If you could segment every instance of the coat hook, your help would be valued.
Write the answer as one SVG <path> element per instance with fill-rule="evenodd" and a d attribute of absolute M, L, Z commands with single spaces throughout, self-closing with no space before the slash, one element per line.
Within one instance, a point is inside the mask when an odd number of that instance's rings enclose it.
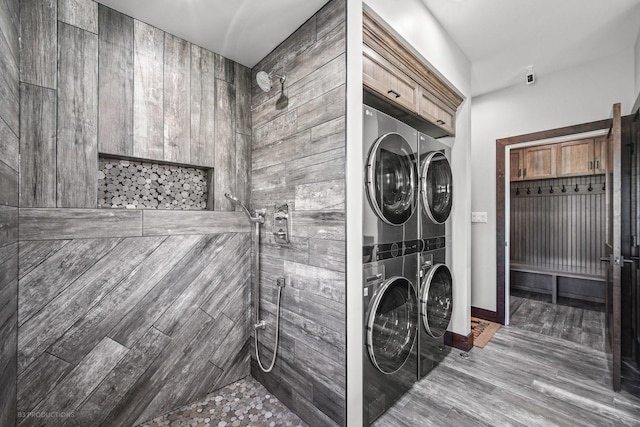
<path fill-rule="evenodd" d="M 593 188 L 591 183 L 589 183 L 588 191 L 590 192 L 593 191 Z"/>
<path fill-rule="evenodd" d="M 527 186 L 527 191 L 526 192 L 528 195 L 531 194 L 530 188 L 528 187 Z"/>
<path fill-rule="evenodd" d="M 551 194 L 555 193 L 554 192 L 553 186 L 550 186 L 550 188 L 549 193 Z"/>
<path fill-rule="evenodd" d="M 516 188 L 515 194 L 518 195 L 520 194 L 520 189 L 518 188 Z"/>
<path fill-rule="evenodd" d="M 562 191 L 561 189 L 562 193 L 566 193 L 566 190 L 565 185 L 562 185 Z"/>
<path fill-rule="evenodd" d="M 577 183 L 575 186 L 575 187 L 574 191 L 577 192 L 579 192 L 579 187 Z"/>
<path fill-rule="evenodd" d="M 539 187 L 537 193 L 540 194 L 542 193 L 541 187 Z"/>

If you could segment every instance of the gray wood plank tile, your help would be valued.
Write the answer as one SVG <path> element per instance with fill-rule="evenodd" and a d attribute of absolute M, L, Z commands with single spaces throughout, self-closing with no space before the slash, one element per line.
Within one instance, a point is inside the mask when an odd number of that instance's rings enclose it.
<path fill-rule="evenodd" d="M 20 81 L 54 89 L 57 87 L 57 58 L 58 50 L 57 45 L 58 41 L 57 32 L 57 0 L 22 0 L 20 10 L 20 23 L 22 35 L 22 53 L 20 57 Z"/>
<path fill-rule="evenodd" d="M 67 207 L 88 208 L 95 207 L 97 203 L 97 138 L 98 104 L 97 100 L 98 86 L 98 62 L 97 35 L 60 22 L 58 30 L 59 63 L 58 74 L 58 112 L 57 135 L 57 207 Z"/>
<path fill-rule="evenodd" d="M 58 0 L 58 20 L 63 22 L 80 28 L 87 31 L 97 34 L 99 26 L 98 21 L 98 4 L 91 0 Z"/>
<path fill-rule="evenodd" d="M 161 160 L 164 159 L 164 130 L 163 118 L 164 112 L 164 88 L 163 78 L 164 56 L 164 32 L 140 21 L 134 20 L 134 130 L 133 155 L 137 157 Z"/>
<path fill-rule="evenodd" d="M 191 96 L 190 113 L 191 126 L 190 135 L 190 163 L 205 166 L 213 167 L 215 163 L 215 109 L 216 105 L 215 96 L 215 53 L 192 44 L 191 49 L 191 83 L 190 92 Z"/>
<path fill-rule="evenodd" d="M 17 171 L 19 167 L 19 160 L 18 156 L 19 152 L 19 139 L 16 134 L 0 116 L 0 162 L 4 163 L 11 168 Z"/>
<path fill-rule="evenodd" d="M 0 247 L 2 247 L 16 243 L 18 239 L 18 208 L 9 206 L 0 205 Z"/>
<path fill-rule="evenodd" d="M 317 38 L 320 39 L 337 26 L 344 23 L 346 16 L 346 0 L 335 0 L 327 3 L 317 14 Z"/>
<path fill-rule="evenodd" d="M 239 233 L 248 232 L 250 228 L 250 224 L 247 220 L 246 215 L 242 212 L 222 212 L 192 211 L 187 215 L 180 211 L 160 210 L 155 211 L 149 210 L 145 210 L 143 214 L 144 220 L 143 233 L 145 236 L 162 235 L 195 234 Z"/>
<path fill-rule="evenodd" d="M 22 325 L 61 292 L 69 286 L 81 275 L 115 247 L 119 244 L 119 239 L 88 239 L 86 240 L 75 240 L 57 252 L 45 262 L 40 265 L 22 279 L 20 281 L 19 322 Z"/>
<path fill-rule="evenodd" d="M 76 414 L 69 424 L 76 426 L 100 425 L 112 410 L 117 406 L 128 391 L 170 342 L 169 337 L 151 327 L 142 338 L 113 369 L 85 402 L 77 409 Z"/>
<path fill-rule="evenodd" d="M 81 404 L 85 397 L 91 393 L 126 354 L 129 350 L 109 338 L 104 338 L 64 379 L 59 382 L 43 401 L 38 404 L 35 410 L 39 412 L 72 412 Z M 64 418 L 53 418 L 50 425 L 61 425 L 67 420 Z M 34 420 L 36 426 L 41 420 Z"/>
<path fill-rule="evenodd" d="M 165 32 L 164 60 L 164 160 L 173 162 L 186 163 L 190 162 L 190 49 L 190 43 Z"/>
<path fill-rule="evenodd" d="M 297 185 L 295 188 L 295 205 L 297 210 L 302 211 L 316 211 L 339 210 L 343 211 L 345 208 L 345 183 L 344 179 Z"/>
<path fill-rule="evenodd" d="M 20 202 L 22 207 L 56 207 L 56 132 L 57 98 L 54 90 L 22 83 L 21 90 L 20 169 L 20 189 L 21 197 Z"/>
<path fill-rule="evenodd" d="M 50 349 L 51 353 L 75 364 L 85 355 L 118 323 L 131 307 L 135 306 L 175 265 L 191 248 L 199 238 L 192 236 L 172 236 L 164 241 L 151 255 L 130 274 L 111 292 L 96 305 L 57 341 Z"/>
<path fill-rule="evenodd" d="M 97 304 L 136 268 L 163 242 L 165 238 L 127 238 L 82 274 L 40 311 L 20 327 L 19 366 L 26 366 L 57 340 L 81 318 Z M 54 281 L 51 286 L 60 286 Z"/>
<path fill-rule="evenodd" d="M 19 12 L 19 0 L 6 0 L 0 3 L 0 35 L 4 36 L 4 37 L 13 57 L 14 62 L 19 63 L 19 29 L 18 29 L 20 21 Z"/>
<path fill-rule="evenodd" d="M 175 265 L 173 269 L 156 284 L 151 291 L 142 298 L 114 327 L 109 333 L 111 338 L 130 348 L 139 340 L 154 323 L 173 303 L 196 278 L 204 269 L 206 265 L 214 260 L 223 248 L 219 243 L 219 235 L 201 236 L 186 255 Z"/>
<path fill-rule="evenodd" d="M 19 244 L 20 257 L 19 274 L 19 278 L 23 277 L 54 253 L 70 242 L 70 240 L 52 240 L 48 241 L 21 241 Z"/>
<path fill-rule="evenodd" d="M 315 154 L 333 150 L 339 148 L 344 148 L 346 143 L 345 130 L 345 117 L 339 117 L 339 118 L 332 120 L 311 128 L 310 153 Z"/>
<path fill-rule="evenodd" d="M 236 189 L 235 193 L 239 200 L 243 202 L 246 206 L 250 206 L 251 180 L 251 136 L 239 133 L 236 133 L 236 151 L 235 155 L 236 163 L 235 167 L 236 175 Z"/>
<path fill-rule="evenodd" d="M 256 121 L 254 119 L 252 126 L 253 126 L 252 137 L 254 149 L 268 145 L 292 135 L 296 133 L 297 121 L 297 110 L 294 110 L 281 115 L 274 119 L 265 123 Z"/>
<path fill-rule="evenodd" d="M 0 119 L 4 120 L 16 135 L 19 130 L 19 75 L 18 62 L 14 57 L 10 47 L 6 39 L 0 34 Z"/>
<path fill-rule="evenodd" d="M 215 187 L 214 202 L 214 209 L 221 211 L 228 211 L 236 209 L 232 203 L 224 197 L 224 193 L 234 193 L 236 188 L 236 161 L 235 157 L 236 153 L 236 133 L 235 112 L 236 108 L 235 89 L 231 84 L 217 78 L 216 86 L 215 129 L 215 156 L 214 183 Z"/>
<path fill-rule="evenodd" d="M 0 205 L 18 207 L 19 197 L 19 193 L 18 172 L 11 168 L 3 162 L 0 162 L 0 190 Z"/>
<path fill-rule="evenodd" d="M 253 170 L 275 165 L 298 159 L 310 155 L 308 149 L 310 142 L 310 131 L 299 132 L 268 145 L 259 147 L 254 149 L 251 156 L 252 161 L 251 166 Z"/>
<path fill-rule="evenodd" d="M 289 98 L 288 109 L 297 108 L 318 97 L 328 93 L 346 83 L 346 54 L 343 53 L 324 65 L 316 69 L 289 86 L 287 93 Z"/>
<path fill-rule="evenodd" d="M 134 19 L 105 6 L 99 5 L 99 73 L 100 77 L 98 97 L 100 114 L 98 124 L 98 147 L 100 152 L 128 156 L 133 156 L 133 121 L 134 39 Z"/>
<path fill-rule="evenodd" d="M 251 135 L 251 122 L 252 118 L 251 105 L 251 95 L 252 75 L 250 69 L 234 62 L 234 64 L 236 95 L 236 132 L 245 135 Z"/>
<path fill-rule="evenodd" d="M 215 78 L 222 80 L 231 84 L 234 84 L 235 74 L 234 66 L 234 62 L 218 54 L 215 54 Z"/>
<path fill-rule="evenodd" d="M 346 106 L 345 99 L 345 85 L 341 85 L 335 89 L 320 96 L 300 106 L 297 111 L 297 125 L 296 130 L 299 131 L 310 128 L 345 115 L 345 110 Z"/>
<path fill-rule="evenodd" d="M 292 235 L 300 237 L 334 240 L 344 241 L 345 229 L 345 214 L 340 212 L 304 211 L 296 212 L 295 219 L 292 226 Z"/>
<path fill-rule="evenodd" d="M 25 209 L 20 210 L 20 240 L 38 240 L 86 238 L 142 236 L 142 212 L 131 210 L 99 209 Z"/>
<path fill-rule="evenodd" d="M 309 264 L 314 266 L 337 271 L 344 272 L 346 259 L 345 254 L 346 245 L 344 241 L 338 241 L 319 239 L 309 239 Z"/>
<path fill-rule="evenodd" d="M 67 362 L 50 354 L 45 352 L 28 367 L 28 369 L 21 373 L 18 378 L 18 410 L 22 412 L 28 412 L 33 410 L 39 402 L 46 398 L 46 397 L 60 380 L 72 370 L 74 366 Z"/>

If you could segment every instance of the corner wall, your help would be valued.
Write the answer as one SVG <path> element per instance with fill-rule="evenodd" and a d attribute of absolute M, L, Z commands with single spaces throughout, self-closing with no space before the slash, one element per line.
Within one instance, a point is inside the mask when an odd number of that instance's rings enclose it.
<path fill-rule="evenodd" d="M 470 76 L 470 61 L 420 0 L 406 0 L 391 2 L 384 0 L 365 0 L 366 5 L 370 7 L 385 21 L 444 77 L 467 98 L 458 110 L 456 118 L 456 137 L 443 139 L 452 147 L 452 157 L 451 162 L 455 188 L 452 215 L 452 238 L 451 247 L 453 255 L 450 261 L 454 283 L 454 307 L 449 331 L 466 336 L 470 333 L 470 249 L 471 245 L 470 232 L 471 175 L 470 171 L 471 121 Z"/>
<path fill-rule="evenodd" d="M 496 139 L 604 119 L 610 116 L 612 105 L 616 102 L 622 102 L 623 115 L 629 113 L 634 101 L 633 93 L 634 77 L 633 50 L 629 49 L 610 57 L 550 75 L 539 74 L 534 85 L 517 85 L 473 98 L 472 123 L 471 131 L 472 139 L 472 211 L 488 212 L 488 222 L 473 224 L 471 237 L 472 247 L 472 306 L 492 311 L 496 310 L 496 152 Z"/>
<path fill-rule="evenodd" d="M 267 208 L 267 221 L 261 229 L 261 317 L 267 321 L 267 328 L 259 333 L 262 364 L 270 362 L 273 347 L 276 304 L 276 278 L 285 277 L 287 285 L 282 292 L 279 351 L 274 370 L 267 375 L 261 371 L 252 352 L 252 375 L 262 383 L 280 400 L 312 426 L 344 425 L 346 421 L 345 228 L 345 157 L 346 1 L 332 0 L 272 52 L 253 68 L 253 76 L 259 71 L 286 73 L 285 90 L 289 106 L 280 110 L 276 104 L 280 94 L 280 83 L 274 78 L 274 88 L 266 95 L 254 83 L 252 93 L 252 165 L 251 206 L 255 209 Z M 292 241 L 290 246 L 279 246 L 274 242 L 272 226 L 274 207 L 285 203 L 291 208 Z"/>
<path fill-rule="evenodd" d="M 635 92 L 636 98 L 640 97 L 640 31 L 638 37 L 635 44 L 635 52 L 634 50 L 635 58 Z"/>
<path fill-rule="evenodd" d="M 16 425 L 17 349 L 18 245 L 18 198 L 19 162 L 18 158 L 19 144 L 19 6 L 19 0 L 0 0 L 0 425 L 10 427 Z"/>
<path fill-rule="evenodd" d="M 250 161 L 250 69 L 90 0 L 23 0 L 20 11 L 22 34 L 20 145 L 21 179 L 19 291 L 18 306 L 18 409 L 22 425 L 41 425 L 45 416 L 47 425 L 60 425 L 72 419 L 73 425 L 134 425 L 186 404 L 249 374 L 250 227 L 243 212 L 235 212 L 223 193 L 236 193 L 244 201 L 249 196 L 246 166 Z M 98 153 L 142 158 L 183 164 L 214 167 L 215 211 L 186 211 L 143 209 L 98 209 Z"/>

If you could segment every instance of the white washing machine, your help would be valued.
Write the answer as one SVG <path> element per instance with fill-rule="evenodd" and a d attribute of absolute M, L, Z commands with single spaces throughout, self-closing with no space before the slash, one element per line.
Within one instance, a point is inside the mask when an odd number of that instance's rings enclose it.
<path fill-rule="evenodd" d="M 453 202 L 453 176 L 449 161 L 450 149 L 447 145 L 424 134 L 419 134 L 419 169 L 420 189 L 419 208 L 420 212 L 419 229 L 422 244 L 419 259 L 419 284 L 418 288 L 420 327 L 418 347 L 419 358 L 418 379 L 428 374 L 451 350 L 444 345 L 444 335 L 449 325 L 453 307 L 453 278 L 449 267 L 447 254 L 451 254 L 450 239 L 450 218 Z"/>

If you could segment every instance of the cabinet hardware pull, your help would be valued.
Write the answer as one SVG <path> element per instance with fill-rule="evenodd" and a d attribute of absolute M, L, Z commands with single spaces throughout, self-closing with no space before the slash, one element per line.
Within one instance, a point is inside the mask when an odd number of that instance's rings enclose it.
<path fill-rule="evenodd" d="M 589 161 L 589 170 L 593 169 L 593 161 Z"/>
<path fill-rule="evenodd" d="M 399 98 L 401 95 L 397 92 L 393 90 L 390 90 L 386 93 L 395 95 L 396 98 Z"/>
<path fill-rule="evenodd" d="M 527 168 L 524 168 L 523 177 L 526 177 Z"/>
<path fill-rule="evenodd" d="M 595 169 L 599 169 L 600 168 L 599 165 L 599 160 L 596 160 L 595 164 L 595 166 L 596 164 Z"/>
<path fill-rule="evenodd" d="M 444 123 L 446 122 L 440 119 L 438 121 L 437 119 L 437 124 L 442 125 L 446 124 Z"/>
<path fill-rule="evenodd" d="M 522 173 L 522 170 L 520 169 L 518 169 L 517 177 L 520 177 Z"/>

